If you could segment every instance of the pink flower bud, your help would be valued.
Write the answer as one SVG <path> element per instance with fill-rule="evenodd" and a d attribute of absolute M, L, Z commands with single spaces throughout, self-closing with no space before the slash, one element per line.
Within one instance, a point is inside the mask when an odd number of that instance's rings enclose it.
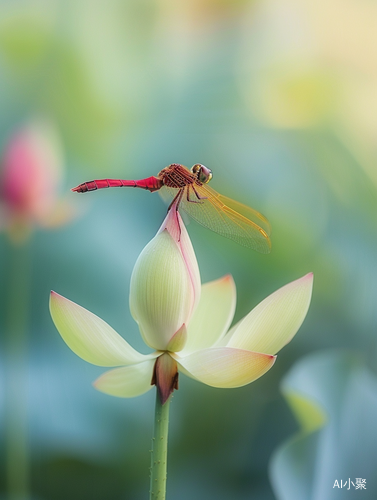
<path fill-rule="evenodd" d="M 36 223 L 42 225 L 48 225 L 55 214 L 57 201 L 57 189 L 61 178 L 62 168 L 62 159 L 60 143 L 56 132 L 49 122 L 36 121 L 23 126 L 10 137 L 2 156 L 2 167 L 0 187 L 0 195 L 8 225 L 16 224 L 29 225 Z"/>

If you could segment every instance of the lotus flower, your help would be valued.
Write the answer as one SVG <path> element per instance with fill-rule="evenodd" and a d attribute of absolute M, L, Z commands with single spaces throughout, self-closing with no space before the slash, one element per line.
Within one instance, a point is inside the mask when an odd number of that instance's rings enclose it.
<path fill-rule="evenodd" d="M 221 388 L 233 388 L 243 386 L 256 380 L 270 369 L 275 361 L 277 352 L 293 338 L 305 318 L 311 298 L 313 275 L 309 274 L 281 288 L 265 299 L 240 321 L 229 330 L 235 312 L 236 292 L 234 281 L 230 275 L 201 286 L 198 266 L 189 237 L 177 211 L 172 207 L 158 233 L 144 249 L 136 262 L 131 279 L 130 296 L 130 308 L 146 344 L 155 350 L 149 354 L 141 354 L 134 349 L 104 321 L 87 310 L 56 293 L 51 291 L 50 310 L 54 323 L 65 342 L 79 356 L 92 364 L 116 368 L 106 372 L 94 382 L 95 388 L 110 395 L 121 397 L 134 397 L 147 392 L 156 384 L 163 405 L 177 386 L 179 371 L 206 385 Z"/>

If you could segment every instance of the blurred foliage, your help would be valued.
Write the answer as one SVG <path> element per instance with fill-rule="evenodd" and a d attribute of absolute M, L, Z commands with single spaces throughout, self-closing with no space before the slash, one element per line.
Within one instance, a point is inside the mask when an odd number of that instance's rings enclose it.
<path fill-rule="evenodd" d="M 174 161 L 190 166 L 199 161 L 214 170 L 213 188 L 261 211 L 271 220 L 273 252 L 268 256 L 255 254 L 193 223 L 187 226 L 198 258 L 203 283 L 231 272 L 237 285 L 238 298 L 235 322 L 273 290 L 313 270 L 315 276 L 313 300 L 307 319 L 295 340 L 280 353 L 273 370 L 255 384 L 232 391 L 212 389 L 183 378 L 172 405 L 168 494 L 173 498 L 274 499 L 268 476 L 268 464 L 274 449 L 297 430 L 294 418 L 279 392 L 279 381 L 296 360 L 313 351 L 342 346 L 359 355 L 372 372 L 376 372 L 377 194 L 376 146 L 377 14 L 376 3 L 341 0 L 239 0 L 204 0 L 184 3 L 171 0 L 113 0 L 106 2 L 44 0 L 0 1 L 0 145 L 2 152 L 11 134 L 20 124 L 36 115 L 48 117 L 58 125 L 65 149 L 66 180 L 61 192 L 88 179 L 104 177 L 145 178 Z M 153 394 L 133 400 L 118 400 L 98 393 L 89 386 L 102 370 L 82 363 L 63 345 L 48 315 L 48 295 L 51 288 L 98 314 L 124 336 L 137 349 L 145 349 L 128 309 L 129 280 L 137 255 L 156 232 L 167 210 L 157 195 L 141 191 L 112 190 L 83 195 L 67 194 L 81 215 L 68 226 L 48 231 L 37 230 L 29 245 L 32 265 L 29 337 L 28 391 L 33 493 L 37 499 L 145 498 L 148 490 L 149 449 L 153 418 Z M 13 248 L 5 232 L 0 239 L 0 330 L 4 333 Z M 348 453 L 363 457 L 363 464 L 373 460 L 373 449 L 354 440 Z M 350 436 L 359 431 L 364 405 L 361 401 L 360 412 L 343 421 Z M 339 470 L 339 474 L 355 476 L 364 472 Z M 334 477 L 323 491 L 330 498 Z M 320 373 L 313 370 L 309 379 L 314 385 Z M 370 442 L 376 439 L 376 430 L 370 429 Z M 372 475 L 364 471 L 372 489 Z M 4 482 L 1 474 L 0 492 L 4 494 Z M 2 366 L 6 357 L 1 347 Z"/>
<path fill-rule="evenodd" d="M 349 482 L 344 488 L 349 498 L 359 498 L 360 492 L 356 488 L 357 478 L 366 480 L 362 495 L 369 500 L 374 499 L 377 486 L 376 478 L 374 474 L 377 450 L 377 436 L 375 432 L 375 423 L 377 416 L 377 378 L 363 367 L 361 360 L 353 354 L 342 351 L 330 352 L 316 353 L 300 360 L 290 371 L 283 381 L 281 389 L 300 423 L 301 431 L 278 449 L 271 464 L 271 474 L 276 493 L 278 499 L 336 499 L 341 497 L 342 484 Z"/>

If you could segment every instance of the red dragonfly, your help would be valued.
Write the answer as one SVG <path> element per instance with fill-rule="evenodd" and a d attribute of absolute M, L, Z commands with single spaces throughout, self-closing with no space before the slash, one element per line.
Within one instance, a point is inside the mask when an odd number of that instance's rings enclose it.
<path fill-rule="evenodd" d="M 181 164 L 172 164 L 160 171 L 158 175 L 139 180 L 104 179 L 85 182 L 72 189 L 72 191 L 82 193 L 110 187 L 135 187 L 151 191 L 149 192 L 159 191 L 162 197 L 170 201 L 169 210 L 174 204 L 177 211 L 180 207 L 195 220 L 207 228 L 244 246 L 263 253 L 269 253 L 271 248 L 269 222 L 263 215 L 253 209 L 231 199 L 219 194 L 207 185 L 212 177 L 212 171 L 203 165 L 195 164 L 190 170 Z"/>

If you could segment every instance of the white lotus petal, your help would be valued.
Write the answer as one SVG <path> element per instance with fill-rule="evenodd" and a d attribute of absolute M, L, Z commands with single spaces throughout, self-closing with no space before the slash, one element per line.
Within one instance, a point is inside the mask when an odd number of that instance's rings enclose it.
<path fill-rule="evenodd" d="M 125 367 L 117 368 L 106 372 L 97 379 L 93 384 L 96 389 L 109 395 L 126 398 L 138 396 L 143 394 L 150 390 L 153 386 L 151 384 L 155 360 L 149 360 L 144 362 Z"/>
<path fill-rule="evenodd" d="M 283 346 L 289 342 L 296 333 L 301 325 L 307 313 L 309 306 L 312 292 L 313 278 L 313 274 L 311 273 L 279 289 L 264 300 L 258 305 L 242 320 L 239 323 L 228 343 L 227 346 L 236 348 L 249 350 L 271 354 L 277 353 Z"/>
<path fill-rule="evenodd" d="M 234 325 L 233 325 L 231 329 L 212 346 L 214 347 L 220 347 L 227 346 L 229 341 L 233 334 L 235 332 L 242 320 L 242 319 L 239 321 Z"/>
<path fill-rule="evenodd" d="M 242 386 L 254 381 L 265 373 L 274 364 L 275 356 L 268 355 L 239 349 L 235 349 L 227 347 L 222 347 L 218 348 L 211 348 L 197 351 L 181 359 L 176 353 L 174 356 L 183 372 L 195 379 L 210 386 L 221 388 L 233 388 Z"/>
<path fill-rule="evenodd" d="M 220 279 L 204 284 L 202 288 L 200 301 L 189 323 L 187 330 L 188 335 L 187 342 L 181 354 L 184 356 L 191 352 L 213 346 L 226 332 L 230 325 L 234 315 L 236 304 L 236 290 L 233 278 L 229 275 Z"/>
<path fill-rule="evenodd" d="M 117 366 L 138 363 L 148 359 L 155 358 L 158 354 L 143 355 L 134 349 L 116 332 L 104 321 L 92 313 L 82 307 L 54 292 L 51 292 L 50 301 L 50 312 L 55 325 L 63 339 L 72 350 L 74 352 L 83 359 L 93 364 L 101 366 Z"/>

